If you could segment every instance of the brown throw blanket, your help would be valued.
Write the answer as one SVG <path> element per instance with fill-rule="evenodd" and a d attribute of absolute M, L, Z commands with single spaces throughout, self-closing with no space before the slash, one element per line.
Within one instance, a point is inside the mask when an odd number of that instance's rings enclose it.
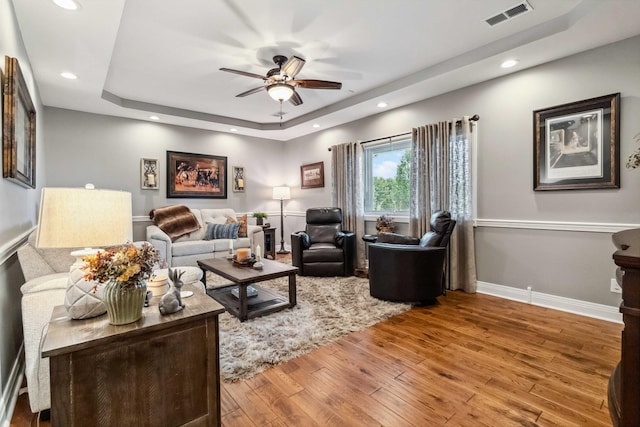
<path fill-rule="evenodd" d="M 197 219 L 187 206 L 181 205 L 175 205 L 154 209 L 150 211 L 149 216 L 157 226 L 171 238 L 172 242 L 184 235 L 200 229 L 200 225 Z"/>

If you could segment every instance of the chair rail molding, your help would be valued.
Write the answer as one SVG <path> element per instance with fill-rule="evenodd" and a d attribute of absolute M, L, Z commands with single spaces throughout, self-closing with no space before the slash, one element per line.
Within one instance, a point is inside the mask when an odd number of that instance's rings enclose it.
<path fill-rule="evenodd" d="M 548 230 L 557 231 L 582 232 L 605 233 L 614 233 L 623 230 L 633 228 L 640 228 L 640 224 L 610 223 L 588 222 L 543 221 L 533 220 L 486 219 L 477 219 L 473 222 L 475 227 L 510 228 L 515 229 Z"/>
<path fill-rule="evenodd" d="M 16 253 L 19 247 L 26 243 L 27 239 L 29 235 L 36 227 L 30 229 L 23 232 L 9 241 L 4 243 L 5 244 L 0 245 L 0 265 L 4 264 L 8 259 Z"/>

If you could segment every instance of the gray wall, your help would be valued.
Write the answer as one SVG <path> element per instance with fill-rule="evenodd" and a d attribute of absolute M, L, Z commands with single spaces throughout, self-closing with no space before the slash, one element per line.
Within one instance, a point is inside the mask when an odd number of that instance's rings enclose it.
<path fill-rule="evenodd" d="M 107 188 L 132 192 L 133 202 L 133 214 L 137 221 L 134 225 L 134 240 L 144 239 L 144 230 L 148 222 L 141 222 L 151 209 L 169 204 L 185 204 L 191 207 L 231 208 L 238 212 L 266 211 L 269 215 L 268 222 L 279 223 L 279 202 L 272 200 L 272 187 L 284 184 L 282 161 L 284 154 L 284 142 L 162 124 L 93 114 L 47 107 L 45 111 L 45 125 L 48 137 L 47 178 L 49 186 L 70 187 L 81 187 L 90 182 L 98 188 Z M 244 166 L 246 173 L 246 192 L 234 193 L 231 187 L 231 173 L 227 174 L 228 180 L 227 199 L 166 199 L 166 150 L 203 154 L 227 156 L 229 171 L 232 166 Z M 141 158 L 159 159 L 160 173 L 158 190 L 142 190 L 140 183 L 140 167 Z"/>
<path fill-rule="evenodd" d="M 11 0 L 0 0 L 0 69 L 5 73 L 4 56 L 17 57 L 37 113 L 36 181 L 38 189 L 27 189 L 4 179 L 0 179 L 0 328 L 1 332 L 0 337 L 0 424 L 10 419 L 15 387 L 19 387 L 21 382 L 20 370 L 22 337 L 21 309 L 20 304 L 21 296 L 20 287 L 24 280 L 15 255 L 15 249 L 24 239 L 28 231 L 35 226 L 40 189 L 45 184 L 44 145 L 45 134 L 42 121 L 42 106 L 34 80 L 28 56 L 25 51 Z"/>
<path fill-rule="evenodd" d="M 610 257 L 614 250 L 609 233 L 556 231 L 493 227 L 498 220 L 518 220 L 533 223 L 524 227 L 547 227 L 544 222 L 579 222 L 589 231 L 596 224 L 640 224 L 640 171 L 623 168 L 627 158 L 637 147 L 632 137 L 640 131 L 640 36 L 529 69 L 308 136 L 287 142 L 287 157 L 293 171 L 299 164 L 323 160 L 326 168 L 330 163 L 329 146 L 354 140 L 364 140 L 405 132 L 414 127 L 454 117 L 477 114 L 481 117 L 478 128 L 478 215 L 480 226 L 476 230 L 477 270 L 480 281 L 522 289 L 530 286 L 535 291 L 613 306 L 619 305 L 620 295 L 610 293 L 609 286 L 615 267 Z M 621 92 L 621 188 L 614 190 L 563 191 L 533 192 L 533 110 L 608 94 Z M 299 190 L 289 205 L 301 210 L 304 206 L 331 203 L 331 178 L 328 172 L 325 178 L 326 186 L 322 191 Z M 291 185 L 299 185 L 299 178 L 291 175 Z"/>

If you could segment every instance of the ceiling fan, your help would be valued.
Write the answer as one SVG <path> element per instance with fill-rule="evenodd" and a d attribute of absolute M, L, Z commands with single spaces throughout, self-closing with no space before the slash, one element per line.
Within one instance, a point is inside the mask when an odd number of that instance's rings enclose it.
<path fill-rule="evenodd" d="M 302 68 L 306 61 L 300 57 L 294 56 L 290 58 L 280 55 L 275 55 L 273 60 L 277 67 L 269 70 L 265 76 L 239 70 L 227 68 L 220 68 L 221 71 L 233 73 L 262 80 L 265 84 L 261 86 L 236 95 L 236 97 L 244 97 L 261 91 L 266 90 L 273 99 L 280 102 L 289 101 L 296 106 L 304 103 L 295 88 L 314 89 L 341 89 L 343 83 L 321 80 L 300 79 L 296 80 L 295 78 Z"/>

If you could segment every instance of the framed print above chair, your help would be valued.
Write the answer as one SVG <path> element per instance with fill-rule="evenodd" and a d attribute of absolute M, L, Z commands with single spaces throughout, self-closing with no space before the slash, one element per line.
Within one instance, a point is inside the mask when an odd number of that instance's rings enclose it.
<path fill-rule="evenodd" d="M 320 188 L 324 187 L 324 162 L 318 162 L 316 163 L 308 164 L 300 166 L 301 180 L 301 188 L 304 189 L 316 188 Z"/>
<path fill-rule="evenodd" d="M 533 111 L 534 143 L 534 190 L 612 189 L 620 187 L 620 93 L 608 95 Z"/>

